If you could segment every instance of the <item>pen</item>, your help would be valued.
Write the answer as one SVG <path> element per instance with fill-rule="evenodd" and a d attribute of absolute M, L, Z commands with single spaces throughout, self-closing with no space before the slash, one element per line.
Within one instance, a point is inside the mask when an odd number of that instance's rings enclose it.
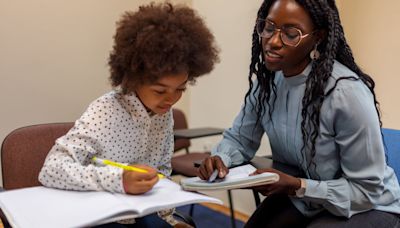
<path fill-rule="evenodd" d="M 218 173 L 218 169 L 215 169 L 211 175 L 208 180 L 208 182 L 212 182 L 215 181 L 216 177 L 217 179 Z"/>
<path fill-rule="evenodd" d="M 138 172 L 143 173 L 147 173 L 148 171 L 144 169 L 132 166 L 125 165 L 123 164 L 108 160 L 104 159 L 96 158 L 98 157 L 93 157 L 92 160 L 97 163 L 101 164 L 108 165 L 121 168 L 125 170 Z M 157 174 L 159 178 L 163 178 L 166 177 L 162 174 L 159 173 Z"/>

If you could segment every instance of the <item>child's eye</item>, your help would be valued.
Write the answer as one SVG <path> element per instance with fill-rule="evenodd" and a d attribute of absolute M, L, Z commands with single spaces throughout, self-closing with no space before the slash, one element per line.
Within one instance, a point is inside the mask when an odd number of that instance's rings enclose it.
<path fill-rule="evenodd" d="M 155 90 L 154 92 L 157 94 L 161 95 L 165 93 L 165 91 L 161 91 Z"/>
<path fill-rule="evenodd" d="M 182 92 L 186 91 L 186 87 L 184 88 L 178 88 L 178 91 Z"/>

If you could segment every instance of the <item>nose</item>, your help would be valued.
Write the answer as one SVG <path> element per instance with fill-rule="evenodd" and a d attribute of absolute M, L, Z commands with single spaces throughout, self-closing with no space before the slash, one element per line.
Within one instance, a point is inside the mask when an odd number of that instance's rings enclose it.
<path fill-rule="evenodd" d="M 169 94 L 168 96 L 166 96 L 165 100 L 164 100 L 166 104 L 171 105 L 175 104 L 180 98 L 182 94 L 180 93 L 173 93 Z"/>
<path fill-rule="evenodd" d="M 281 39 L 281 31 L 280 29 L 276 29 L 273 35 L 269 38 L 267 42 L 271 48 L 278 49 L 282 47 L 283 45 L 283 43 Z"/>

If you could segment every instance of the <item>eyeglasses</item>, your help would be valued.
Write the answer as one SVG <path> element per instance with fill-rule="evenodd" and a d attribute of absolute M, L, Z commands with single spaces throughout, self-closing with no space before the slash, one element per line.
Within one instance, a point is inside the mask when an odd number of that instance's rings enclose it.
<path fill-rule="evenodd" d="M 293 27 L 285 27 L 277 28 L 275 24 L 272 22 L 267 20 L 259 19 L 258 18 L 256 26 L 257 32 L 260 37 L 268 38 L 268 39 L 272 37 L 275 33 L 276 31 L 279 32 L 280 38 L 283 44 L 288 46 L 297 47 L 303 38 L 307 37 L 308 36 L 314 32 L 306 34 L 303 35 L 302 31 L 300 29 Z"/>

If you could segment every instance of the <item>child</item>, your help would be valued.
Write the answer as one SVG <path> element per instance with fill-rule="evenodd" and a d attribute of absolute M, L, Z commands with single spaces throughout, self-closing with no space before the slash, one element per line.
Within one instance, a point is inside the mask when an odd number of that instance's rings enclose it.
<path fill-rule="evenodd" d="M 180 99 L 188 83 L 194 82 L 196 78 L 211 71 L 218 60 L 218 53 L 213 36 L 200 17 L 191 9 L 185 6 L 174 6 L 168 3 L 160 4 L 141 6 L 137 12 L 126 12 L 118 23 L 113 48 L 109 60 L 111 84 L 115 89 L 92 102 L 81 117 L 67 134 L 58 139 L 48 155 L 39 176 L 39 181 L 45 186 L 62 189 L 107 191 L 131 194 L 141 194 L 150 190 L 158 180 L 157 171 L 169 176 L 171 172 L 171 160 L 174 145 L 173 136 L 173 120 L 171 107 Z M 94 156 L 127 164 L 133 164 L 147 170 L 148 173 L 133 172 L 110 166 L 97 166 L 90 161 Z"/>

